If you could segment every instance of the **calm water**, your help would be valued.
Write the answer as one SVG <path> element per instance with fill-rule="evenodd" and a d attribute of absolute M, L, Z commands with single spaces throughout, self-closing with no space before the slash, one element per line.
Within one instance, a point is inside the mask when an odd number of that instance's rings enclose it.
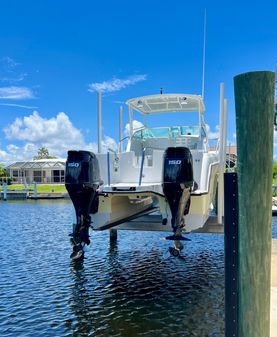
<path fill-rule="evenodd" d="M 128 337 L 143 336 L 151 337 L 170 336 L 193 336 L 210 337 L 223 336 L 224 328 L 224 256 L 223 235 L 190 234 L 191 242 L 187 242 L 183 259 L 174 258 L 167 255 L 168 241 L 162 240 L 164 233 L 119 232 L 117 244 L 110 246 L 108 233 L 92 233 L 92 244 L 83 263 L 72 263 L 69 258 L 71 251 L 68 236 L 75 216 L 70 201 L 36 202 L 0 202 L 0 215 L 1 219 L 0 232 L 0 261 L 1 265 L 0 280 L 0 336 L 86 336 L 109 337 L 124 336 Z M 274 218 L 273 235 L 277 238 L 277 222 Z"/>

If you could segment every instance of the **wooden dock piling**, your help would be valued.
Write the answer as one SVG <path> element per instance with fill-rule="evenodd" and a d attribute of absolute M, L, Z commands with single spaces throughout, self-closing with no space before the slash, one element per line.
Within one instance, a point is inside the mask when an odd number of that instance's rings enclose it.
<path fill-rule="evenodd" d="M 112 228 L 112 229 L 109 230 L 110 236 L 110 241 L 112 242 L 117 241 L 117 230 Z"/>
<path fill-rule="evenodd" d="M 234 78 L 236 113 L 237 145 L 238 159 L 238 200 L 239 204 L 238 245 L 239 254 L 238 259 L 238 337 L 269 337 L 270 333 L 270 274 L 271 252 L 271 225 L 272 169 L 273 147 L 273 122 L 274 100 L 274 73 L 267 71 L 243 73 Z"/>

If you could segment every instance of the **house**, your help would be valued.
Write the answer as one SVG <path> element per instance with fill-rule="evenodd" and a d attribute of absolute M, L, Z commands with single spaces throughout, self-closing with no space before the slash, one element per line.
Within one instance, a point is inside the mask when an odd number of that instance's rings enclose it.
<path fill-rule="evenodd" d="M 237 146 L 235 145 L 227 145 L 226 148 L 226 167 L 231 168 L 235 167 L 237 163 Z M 209 148 L 210 151 L 216 151 L 217 149 L 217 147 L 215 146 Z"/>
<path fill-rule="evenodd" d="M 65 167 L 66 159 L 39 159 L 41 160 L 36 160 L 21 162 L 16 162 L 6 167 L 8 173 L 12 179 L 13 182 L 20 183 L 24 183 L 30 184 L 34 182 L 47 184 L 48 183 L 64 183 L 65 175 Z"/>

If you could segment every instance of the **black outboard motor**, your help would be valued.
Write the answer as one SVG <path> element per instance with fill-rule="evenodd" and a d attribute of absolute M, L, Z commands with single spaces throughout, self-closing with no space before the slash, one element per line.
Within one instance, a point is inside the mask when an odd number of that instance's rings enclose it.
<path fill-rule="evenodd" d="M 171 223 L 174 233 L 176 233 L 177 229 L 182 227 L 183 223 L 183 216 L 189 213 L 190 199 L 190 193 L 193 186 L 193 161 L 191 153 L 189 149 L 185 147 L 170 147 L 165 151 L 164 158 L 163 181 L 163 191 L 171 210 L 172 218 Z"/>
<path fill-rule="evenodd" d="M 68 151 L 68 156 L 66 164 L 65 186 L 73 203 L 75 209 L 77 222 L 73 227 L 72 241 L 73 245 L 73 252 L 70 257 L 73 259 L 77 259 L 83 256 L 83 248 L 84 244 L 90 245 L 89 234 L 89 229 L 91 221 L 90 213 L 96 213 L 98 210 L 98 203 L 99 203 L 97 191 L 99 187 L 100 183 L 99 165 L 95 154 L 87 151 Z"/>

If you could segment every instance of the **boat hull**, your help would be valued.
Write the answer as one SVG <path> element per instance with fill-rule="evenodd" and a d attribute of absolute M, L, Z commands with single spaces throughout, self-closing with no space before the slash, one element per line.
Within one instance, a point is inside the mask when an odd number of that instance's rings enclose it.
<path fill-rule="evenodd" d="M 122 230 L 163 231 L 172 231 L 171 222 L 171 215 L 168 205 L 164 196 L 160 194 L 149 192 L 137 192 L 136 194 L 132 193 L 105 195 L 100 196 L 98 213 L 91 214 L 93 230 L 101 230 L 110 228 L 114 228 Z M 184 232 L 190 232 L 198 229 L 204 226 L 212 209 L 212 204 L 215 194 L 214 188 L 208 192 L 191 196 L 191 201 L 190 212 L 185 217 L 185 223 Z M 143 200 L 141 203 L 131 204 L 134 198 Z"/>

